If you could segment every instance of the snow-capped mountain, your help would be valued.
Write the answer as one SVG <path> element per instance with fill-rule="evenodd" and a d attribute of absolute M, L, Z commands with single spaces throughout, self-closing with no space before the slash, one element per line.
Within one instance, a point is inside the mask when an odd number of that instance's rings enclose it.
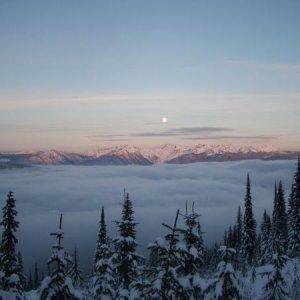
<path fill-rule="evenodd" d="M 298 153 L 289 151 L 279 151 L 272 147 L 264 145 L 236 147 L 231 145 L 221 144 L 210 145 L 206 144 L 199 144 L 192 146 L 180 146 L 172 144 L 165 144 L 160 146 L 147 147 L 143 147 L 132 145 L 124 145 L 112 147 L 104 147 L 97 150 L 83 153 L 73 153 L 54 150 L 33 152 L 5 153 L 0 154 L 0 160 L 20 164 L 38 164 L 47 165 L 56 164 L 79 165 L 126 165 L 131 164 L 142 165 L 159 164 L 163 163 L 174 164 L 182 164 L 198 162 L 213 161 L 228 161 L 248 159 L 287 159 L 296 157 Z"/>

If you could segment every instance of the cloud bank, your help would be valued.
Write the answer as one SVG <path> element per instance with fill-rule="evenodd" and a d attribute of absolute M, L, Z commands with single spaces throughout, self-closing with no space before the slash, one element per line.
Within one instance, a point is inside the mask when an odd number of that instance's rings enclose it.
<path fill-rule="evenodd" d="M 36 167 L 22 170 L 0 171 L 0 192 L 1 206 L 3 206 L 6 194 L 10 189 L 15 192 L 19 212 L 20 228 L 19 237 L 26 268 L 30 266 L 37 260 L 40 264 L 44 263 L 48 257 L 52 241 L 49 235 L 57 226 L 59 212 L 64 212 L 64 230 L 66 234 L 65 243 L 68 249 L 72 250 L 75 244 L 78 245 L 82 266 L 90 266 L 96 240 L 100 206 L 105 205 L 108 228 L 111 236 L 115 235 L 116 231 L 113 221 L 120 218 L 123 188 L 125 187 L 130 194 L 134 204 L 135 214 L 138 223 L 137 236 L 140 246 L 139 251 L 144 252 L 148 243 L 164 233 L 161 222 L 171 223 L 177 208 L 185 210 L 185 201 L 195 202 L 195 206 L 200 214 L 206 245 L 221 238 L 225 227 L 235 218 L 237 207 L 243 204 L 245 177 L 247 172 L 250 172 L 253 186 L 253 204 L 255 214 L 259 222 L 264 209 L 271 211 L 273 200 L 273 185 L 275 180 L 282 179 L 285 187 L 289 189 L 293 173 L 295 169 L 295 161 L 242 161 L 244 162 L 205 163 L 186 165 L 123 166 L 98 166 L 94 167 L 62 166 Z"/>

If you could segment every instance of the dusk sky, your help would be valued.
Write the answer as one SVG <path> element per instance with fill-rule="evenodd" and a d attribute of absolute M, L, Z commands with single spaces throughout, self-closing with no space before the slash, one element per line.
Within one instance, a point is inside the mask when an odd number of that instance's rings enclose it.
<path fill-rule="evenodd" d="M 126 144 L 159 144 L 166 143 L 189 144 L 204 143 L 269 144 L 281 149 L 300 150 L 300 1 L 291 1 L 96 1 L 12 1 L 2 0 L 0 7 L 0 151 L 10 151 L 46 149 L 52 148 L 76 151 L 92 149 L 105 145 Z M 163 117 L 167 118 L 167 122 L 162 122 Z"/>

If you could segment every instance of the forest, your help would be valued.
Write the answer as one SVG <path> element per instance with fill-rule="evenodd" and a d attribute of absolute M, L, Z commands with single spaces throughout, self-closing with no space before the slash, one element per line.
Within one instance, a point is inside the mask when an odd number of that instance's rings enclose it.
<path fill-rule="evenodd" d="M 262 220 L 256 220 L 253 212 L 250 174 L 247 174 L 243 205 L 237 208 L 236 218 L 226 230 L 222 241 L 216 241 L 212 247 L 204 244 L 205 229 L 201 228 L 201 216 L 193 203 L 187 203 L 184 211 L 174 211 L 173 224 L 167 224 L 162 221 L 162 230 L 166 234 L 149 243 L 147 255 L 140 255 L 137 250 L 138 244 L 136 238 L 138 225 L 135 219 L 133 202 L 125 190 L 120 219 L 114 222 L 119 235 L 112 237 L 108 235 L 107 225 L 104 206 L 100 211 L 98 235 L 95 239 L 95 251 L 90 273 L 85 275 L 81 270 L 80 259 L 76 246 L 70 253 L 64 246 L 65 233 L 63 229 L 63 213 L 58 216 L 57 231 L 49 233 L 53 239 L 50 258 L 45 263 L 47 272 L 41 271 L 36 263 L 31 272 L 26 272 L 23 267 L 23 259 L 19 243 L 18 229 L 20 225 L 18 219 L 17 202 L 12 191 L 8 192 L 2 211 L 0 261 L 0 299 L 125 299 L 263 299 L 300 299 L 300 161 L 299 156 L 291 188 L 286 193 L 280 179 L 274 187 L 273 212 L 264 211 Z"/>

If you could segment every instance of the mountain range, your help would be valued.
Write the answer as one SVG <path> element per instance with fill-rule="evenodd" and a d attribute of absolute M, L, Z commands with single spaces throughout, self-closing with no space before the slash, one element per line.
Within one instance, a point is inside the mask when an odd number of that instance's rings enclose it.
<path fill-rule="evenodd" d="M 125 145 L 110 147 L 104 147 L 97 150 L 81 153 L 75 153 L 53 150 L 10 153 L 0 153 L 0 164 L 5 165 L 13 164 L 14 165 L 31 165 L 35 164 L 46 165 L 60 164 L 67 165 L 127 165 L 131 164 L 142 165 L 148 165 L 165 163 L 170 164 L 185 164 L 199 162 L 228 161 L 251 159 L 273 160 L 278 159 L 293 159 L 299 154 L 294 151 L 280 151 L 272 147 L 266 145 L 237 147 L 230 145 L 219 144 L 215 145 L 199 144 L 192 146 L 180 146 L 172 144 L 164 144 L 164 145 L 149 147 L 142 147 L 131 145 Z"/>

